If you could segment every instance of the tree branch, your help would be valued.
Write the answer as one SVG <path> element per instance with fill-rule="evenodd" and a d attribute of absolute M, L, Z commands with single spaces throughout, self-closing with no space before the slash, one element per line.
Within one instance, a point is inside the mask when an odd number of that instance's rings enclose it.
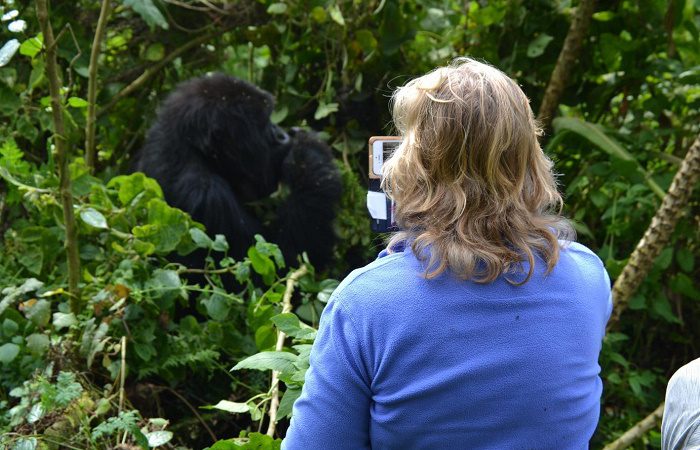
<path fill-rule="evenodd" d="M 76 315 L 80 313 L 81 307 L 79 288 L 80 272 L 80 262 L 78 250 L 77 231 L 74 213 L 70 174 L 68 164 L 68 146 L 63 117 L 63 105 L 61 100 L 59 71 L 56 54 L 57 49 L 52 28 L 49 19 L 47 0 L 36 0 L 36 13 L 43 34 L 46 56 L 46 64 L 45 71 L 49 84 L 54 132 L 53 137 L 56 149 L 56 157 L 59 175 L 59 189 L 62 206 L 65 231 L 65 246 L 67 255 L 68 275 L 68 289 L 70 296 L 70 310 Z"/>
<path fill-rule="evenodd" d="M 192 48 L 202 44 L 234 27 L 228 26 L 221 29 L 200 36 L 189 41 L 185 44 L 179 47 L 155 64 L 149 67 L 138 77 L 127 86 L 115 95 L 102 109 L 98 111 L 97 116 L 99 117 L 110 109 L 123 98 L 128 96 L 143 86 L 155 75 L 163 68 L 173 60 L 179 56 Z"/>
<path fill-rule="evenodd" d="M 700 137 L 699 135 L 686 154 L 679 169 L 675 175 L 671 185 L 645 233 L 628 260 L 628 262 L 613 285 L 612 293 L 614 304 L 613 313 L 607 326 L 609 330 L 618 322 L 621 314 L 626 309 L 629 300 L 648 274 L 656 258 L 668 243 L 678 221 L 684 212 L 692 194 L 694 188 L 700 179 Z"/>
<path fill-rule="evenodd" d="M 581 0 L 572 20 L 571 24 L 545 92 L 538 114 L 538 119 L 545 130 L 550 128 L 553 117 L 559 104 L 561 96 L 569 80 L 570 74 L 579 56 L 583 42 L 588 30 L 595 5 L 595 0 Z"/>
<path fill-rule="evenodd" d="M 635 441 L 643 436 L 648 431 L 656 426 L 663 416 L 664 408 L 664 403 L 662 402 L 653 412 L 635 425 L 616 440 L 604 447 L 603 450 L 620 450 L 625 449 L 631 445 Z"/>
<path fill-rule="evenodd" d="M 87 167 L 92 174 L 95 170 L 96 160 L 95 137 L 96 106 L 97 84 L 97 72 L 98 60 L 105 31 L 105 27 L 110 13 L 110 0 L 102 0 L 101 8 L 92 45 L 89 65 L 88 86 L 88 94 L 87 98 L 88 106 L 86 124 L 85 158 Z"/>
<path fill-rule="evenodd" d="M 267 432 L 267 436 L 274 437 L 277 417 L 277 413 L 279 406 L 279 371 L 273 371 L 271 385 L 271 396 L 270 409 L 268 413 L 270 419 Z M 291 297 L 295 287 L 296 281 L 307 273 L 307 266 L 302 267 L 293 272 L 286 282 L 286 287 L 282 302 L 282 313 L 288 313 L 292 311 Z M 278 331 L 277 340 L 275 350 L 279 352 L 283 349 L 286 336 L 282 331 Z"/>

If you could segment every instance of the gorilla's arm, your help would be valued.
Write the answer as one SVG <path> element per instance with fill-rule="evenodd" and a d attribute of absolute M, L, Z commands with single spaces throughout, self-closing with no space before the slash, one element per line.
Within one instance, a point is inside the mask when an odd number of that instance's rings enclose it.
<path fill-rule="evenodd" d="M 239 204 L 229 184 L 221 177 L 208 171 L 200 173 L 191 170 L 186 173 L 170 188 L 166 198 L 172 205 L 190 213 L 193 219 L 205 225 L 208 235 L 224 234 L 230 246 L 229 254 L 237 259 L 245 255 L 248 248 L 254 241 L 254 234 L 262 232 L 262 227 L 258 220 L 252 216 Z"/>
<path fill-rule="evenodd" d="M 279 206 L 276 239 L 287 259 L 304 251 L 308 253 L 311 262 L 317 267 L 323 267 L 330 261 L 335 237 L 333 226 L 335 210 L 342 192 L 342 181 L 329 148 L 324 144 L 303 134 L 296 136 L 293 146 L 283 163 L 282 182 L 288 186 L 291 192 L 285 202 Z"/>

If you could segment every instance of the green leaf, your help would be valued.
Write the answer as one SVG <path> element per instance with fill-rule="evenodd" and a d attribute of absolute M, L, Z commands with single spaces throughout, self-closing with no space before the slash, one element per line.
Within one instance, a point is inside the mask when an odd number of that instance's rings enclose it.
<path fill-rule="evenodd" d="M 659 255 L 655 261 L 655 265 L 658 269 L 663 271 L 668 269 L 673 259 L 673 251 L 674 251 L 672 247 L 666 247 Z"/>
<path fill-rule="evenodd" d="M 224 235 L 220 234 L 217 234 L 211 247 L 214 251 L 223 252 L 224 252 L 228 251 L 229 247 L 229 245 Z"/>
<path fill-rule="evenodd" d="M 171 431 L 163 430 L 155 431 L 144 433 L 148 441 L 148 447 L 153 448 L 164 445 L 170 441 L 173 437 L 173 433 Z"/>
<path fill-rule="evenodd" d="M 38 447 L 38 442 L 37 438 L 33 437 L 27 438 L 22 437 L 17 440 L 14 444 L 11 450 L 36 450 Z"/>
<path fill-rule="evenodd" d="M 336 3 L 328 8 L 328 11 L 333 21 L 337 23 L 342 26 L 345 26 L 345 21 L 342 13 Z"/>
<path fill-rule="evenodd" d="M 48 350 L 49 346 L 49 337 L 44 334 L 35 333 L 26 337 L 26 346 L 32 354 L 37 355 L 42 355 Z"/>
<path fill-rule="evenodd" d="M 206 308 L 208 316 L 217 321 L 223 321 L 227 319 L 231 308 L 231 302 L 229 298 L 215 292 L 211 297 L 202 301 Z"/>
<path fill-rule="evenodd" d="M 165 18 L 158 8 L 155 5 L 152 0 L 124 0 L 124 5 L 132 8 L 151 28 L 157 26 L 168 30 L 169 25 Z"/>
<path fill-rule="evenodd" d="M 274 123 L 274 124 L 278 124 L 282 122 L 288 115 L 288 108 L 286 105 L 282 105 L 281 107 L 273 112 L 270 117 L 270 121 Z"/>
<path fill-rule="evenodd" d="M 339 284 L 339 281 L 332 279 L 327 279 L 322 281 L 319 285 L 319 291 L 317 295 L 318 300 L 323 303 L 327 303 L 329 300 L 332 294 L 335 290 Z"/>
<path fill-rule="evenodd" d="M 275 270 L 275 266 L 271 258 L 266 255 L 261 254 L 256 247 L 250 247 L 247 253 L 247 255 L 251 262 L 254 271 L 259 274 L 263 276 L 274 274 Z"/>
<path fill-rule="evenodd" d="M 51 319 L 50 302 L 44 299 L 41 299 L 36 301 L 33 305 L 28 307 L 25 310 L 25 314 L 26 318 L 38 326 L 43 327 L 47 325 Z"/>
<path fill-rule="evenodd" d="M 77 97 L 70 97 L 68 100 L 68 104 L 70 107 L 79 108 L 85 108 L 88 106 L 88 102 L 85 100 L 81 98 Z"/>
<path fill-rule="evenodd" d="M 270 319 L 280 331 L 290 336 L 295 336 L 297 332 L 301 330 L 300 322 L 297 316 L 292 313 L 283 313 L 275 316 Z"/>
<path fill-rule="evenodd" d="M 217 409 L 229 412 L 234 414 L 247 413 L 249 412 L 249 408 L 246 403 L 242 403 L 234 402 L 226 400 L 221 400 L 215 405 L 205 407 L 203 408 L 210 409 Z"/>
<path fill-rule="evenodd" d="M 279 407 L 277 413 L 277 421 L 287 417 L 291 417 L 294 402 L 298 399 L 302 392 L 302 389 L 296 389 L 288 388 L 285 392 L 280 402 Z"/>
<path fill-rule="evenodd" d="M 673 291 L 684 295 L 695 300 L 700 301 L 700 291 L 695 286 L 693 280 L 689 276 L 684 273 L 677 273 L 671 278 L 670 286 Z"/>
<path fill-rule="evenodd" d="M 154 62 L 159 61 L 164 57 L 165 53 L 165 49 L 162 43 L 154 43 L 149 45 L 146 50 L 144 54 L 144 59 Z"/>
<path fill-rule="evenodd" d="M 142 173 L 138 172 L 130 175 L 124 175 L 115 177 L 110 180 L 107 185 L 108 188 L 118 188 L 118 197 L 122 206 L 134 206 L 130 203 L 138 198 L 140 193 L 149 194 L 145 199 L 149 200 L 153 197 L 163 199 L 163 195 L 162 190 L 156 181 L 147 177 Z"/>
<path fill-rule="evenodd" d="M 6 343 L 0 347 L 0 363 L 6 364 L 12 362 L 16 357 L 19 353 L 20 347 L 13 343 Z"/>
<path fill-rule="evenodd" d="M 19 325 L 13 319 L 7 318 L 3 321 L 2 328 L 2 332 L 5 338 L 11 337 L 15 335 L 19 329 Z"/>
<path fill-rule="evenodd" d="M 168 307 L 170 302 L 177 298 L 179 295 L 184 297 L 185 293 L 183 288 L 182 281 L 176 271 L 172 270 L 156 269 L 153 273 L 153 277 L 146 282 L 146 287 L 154 291 L 154 296 L 159 298 L 167 304 L 161 306 Z"/>
<path fill-rule="evenodd" d="M 241 450 L 242 446 L 237 444 L 233 439 L 229 439 L 225 440 L 220 440 L 214 443 L 208 450 Z"/>
<path fill-rule="evenodd" d="M 20 54 L 34 58 L 41 50 L 43 46 L 43 36 L 40 32 L 38 35 L 23 42 L 19 49 Z"/>
<path fill-rule="evenodd" d="M 198 248 L 202 248 L 209 249 L 213 246 L 213 242 L 209 236 L 205 232 L 198 228 L 194 227 L 189 229 L 189 233 L 192 239 Z"/>
<path fill-rule="evenodd" d="M 377 40 L 371 31 L 367 29 L 363 29 L 356 31 L 355 36 L 356 40 L 362 48 L 365 53 L 369 52 L 377 48 L 378 44 Z"/>
<path fill-rule="evenodd" d="M 543 54 L 545 50 L 549 44 L 553 39 L 553 37 L 545 33 L 542 33 L 533 40 L 528 46 L 526 53 L 528 57 L 533 58 L 537 57 Z"/>
<path fill-rule="evenodd" d="M 318 23 L 322 23 L 326 21 L 327 19 L 327 14 L 324 8 L 320 6 L 317 6 L 312 9 L 310 14 L 313 20 L 317 22 Z"/>
<path fill-rule="evenodd" d="M 595 124 L 573 117 L 561 117 L 554 119 L 553 124 L 556 133 L 567 131 L 572 132 L 582 137 L 590 142 L 613 157 L 626 161 L 633 161 L 637 165 L 637 169 L 644 177 L 645 181 L 652 191 L 660 198 L 665 197 L 665 192 L 638 163 L 635 157 L 626 150 L 614 139 L 606 134 L 599 125 Z"/>
<path fill-rule="evenodd" d="M 17 113 L 17 112 L 21 106 L 21 102 L 20 98 L 13 90 L 6 86 L 0 83 L 0 112 L 8 116 Z M 3 179 L 8 177 L 3 175 Z"/>
<path fill-rule="evenodd" d="M 319 120 L 326 117 L 331 114 L 338 111 L 338 107 L 339 107 L 338 103 L 326 103 L 321 100 L 317 109 L 314 114 L 315 120 Z"/>
<path fill-rule="evenodd" d="M 652 309 L 660 316 L 670 323 L 681 323 L 681 322 L 672 311 L 670 303 L 665 295 L 661 294 L 653 299 Z"/>
<path fill-rule="evenodd" d="M 106 219 L 103 214 L 93 208 L 88 208 L 80 212 L 80 218 L 87 224 L 95 228 L 102 229 L 109 229 Z"/>
<path fill-rule="evenodd" d="M 31 246 L 26 249 L 27 250 L 18 256 L 18 261 L 32 273 L 38 275 L 41 273 L 43 266 L 43 261 L 44 257 L 43 253 L 39 247 Z"/>
<path fill-rule="evenodd" d="M 189 231 L 189 220 L 187 215 L 180 210 L 169 206 L 165 201 L 159 198 L 153 198 L 147 202 L 148 214 L 148 223 L 145 225 L 136 226 L 132 229 L 132 233 L 138 238 L 151 243 L 155 245 L 157 251 L 163 254 L 170 253 L 176 249 L 181 240 Z"/>
<path fill-rule="evenodd" d="M 631 298 L 628 305 L 629 309 L 634 310 L 638 310 L 645 309 L 646 307 L 646 300 L 644 296 L 640 294 L 637 294 Z"/>
<path fill-rule="evenodd" d="M 676 252 L 676 260 L 680 268 L 687 273 L 691 273 L 694 269 L 695 257 L 691 251 L 687 248 L 683 247 Z"/>
<path fill-rule="evenodd" d="M 55 399 L 56 405 L 60 407 L 66 407 L 73 401 L 80 397 L 84 390 L 81 384 L 77 382 L 75 374 L 71 372 L 61 371 L 58 376 L 56 382 L 57 393 Z"/>
<path fill-rule="evenodd" d="M 85 329 L 81 341 L 80 354 L 86 357 L 88 369 L 91 366 L 97 353 L 101 351 L 106 343 L 108 338 L 105 338 L 108 330 L 108 324 L 101 322 L 98 327 L 95 323 L 95 318 L 90 318 L 85 324 Z"/>
<path fill-rule="evenodd" d="M 267 9 L 267 13 L 273 15 L 278 14 L 282 14 L 286 12 L 288 8 L 286 4 L 284 3 L 272 3 Z"/>
<path fill-rule="evenodd" d="M 0 67 L 7 65 L 20 47 L 20 42 L 16 39 L 11 39 L 4 44 L 0 49 Z"/>
<path fill-rule="evenodd" d="M 594 20 L 602 22 L 606 22 L 611 20 L 615 17 L 615 13 L 612 11 L 600 11 L 593 14 L 592 17 Z"/>
<path fill-rule="evenodd" d="M 239 362 L 232 370 L 249 369 L 260 370 L 264 371 L 269 370 L 276 370 L 280 372 L 294 371 L 294 363 L 298 357 L 292 353 L 268 351 L 253 355 Z"/>

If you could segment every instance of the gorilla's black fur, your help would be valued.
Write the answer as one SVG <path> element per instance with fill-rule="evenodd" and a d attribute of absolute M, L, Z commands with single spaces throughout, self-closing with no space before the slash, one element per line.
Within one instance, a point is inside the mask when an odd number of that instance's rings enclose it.
<path fill-rule="evenodd" d="M 244 81 L 220 73 L 190 80 L 177 87 L 160 108 L 156 121 L 149 131 L 135 167 L 160 183 L 167 201 L 172 205 L 190 213 L 193 218 L 206 226 L 208 234 L 224 234 L 230 245 L 230 256 L 241 258 L 253 241 L 254 234 L 260 233 L 268 240 L 279 244 L 287 261 L 292 262 L 305 250 L 316 267 L 326 266 L 331 257 L 335 238 L 332 224 L 342 188 L 340 176 L 328 146 L 307 133 L 294 130 L 289 134 L 269 121 L 275 101 L 270 94 Z M 268 227 L 264 227 L 260 219 L 254 216 L 247 204 L 267 197 L 278 189 L 280 182 L 288 187 L 289 194 L 277 209 L 276 220 Z"/>

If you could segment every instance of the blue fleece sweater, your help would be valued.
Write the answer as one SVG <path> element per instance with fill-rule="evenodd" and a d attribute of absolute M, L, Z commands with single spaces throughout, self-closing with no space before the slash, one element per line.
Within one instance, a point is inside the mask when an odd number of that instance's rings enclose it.
<path fill-rule="evenodd" d="M 554 270 L 546 276 L 543 261 L 537 260 L 533 279 L 518 287 L 501 278 L 489 284 L 461 281 L 447 273 L 430 281 L 422 277 L 423 267 L 409 249 L 388 256 L 384 251 L 376 261 L 351 273 L 336 290 L 323 313 L 301 396 L 294 405 L 292 422 L 282 446 L 286 450 L 379 449 L 586 449 L 598 422 L 602 387 L 598 359 L 606 323 L 612 310 L 609 279 L 601 261 L 588 248 L 576 243 L 567 243 Z"/>

